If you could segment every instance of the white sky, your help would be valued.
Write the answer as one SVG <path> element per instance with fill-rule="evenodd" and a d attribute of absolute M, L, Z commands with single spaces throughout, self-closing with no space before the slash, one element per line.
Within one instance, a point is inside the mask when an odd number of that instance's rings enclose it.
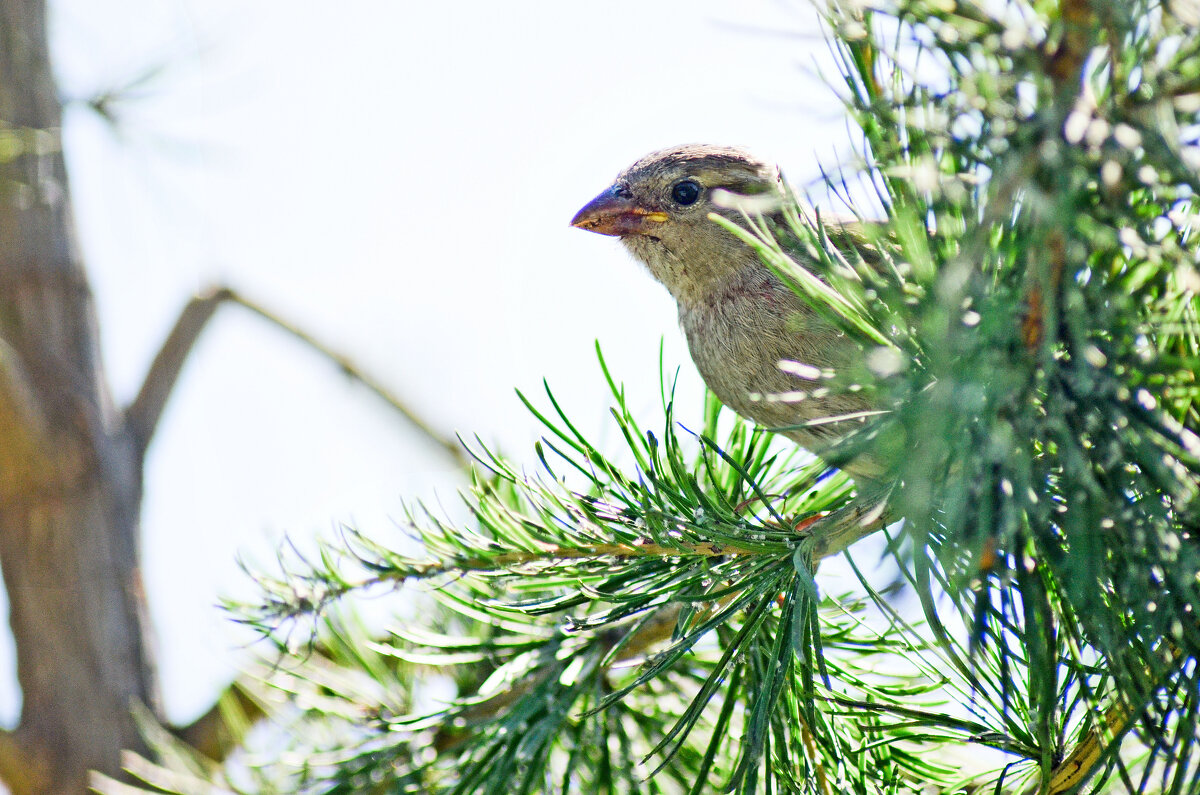
<path fill-rule="evenodd" d="M 537 427 L 512 392 L 539 393 L 544 376 L 585 432 L 616 442 L 592 345 L 596 338 L 646 418 L 656 417 L 659 339 L 669 365 L 684 365 L 679 419 L 698 418 L 700 390 L 666 294 L 610 239 L 568 228 L 568 219 L 625 165 L 652 149 L 689 141 L 741 144 L 779 161 L 797 184 L 817 176 L 817 159 L 831 167 L 848 134 L 834 93 L 805 71 L 829 59 L 807 2 L 610 1 L 599 3 L 220 0 L 56 0 L 51 32 L 65 96 L 80 99 L 161 66 L 163 71 L 117 108 L 123 122 L 115 131 L 80 107 L 69 113 L 65 134 L 81 240 L 99 307 L 109 379 L 122 403 L 135 393 L 145 368 L 188 297 L 202 286 L 226 281 L 349 354 L 447 432 L 475 433 L 532 466 Z M 346 523 L 399 543 L 403 501 L 421 498 L 453 503 L 462 479 L 438 453 L 325 362 L 247 313 L 228 306 L 214 319 L 184 373 L 149 455 L 143 520 L 144 560 L 168 715 L 183 722 L 205 709 L 252 649 L 215 605 L 219 597 L 254 593 L 235 556 L 267 564 L 284 533 L 305 540 Z M 9 638 L 0 650 L 0 719 L 12 725 L 19 710 Z"/>

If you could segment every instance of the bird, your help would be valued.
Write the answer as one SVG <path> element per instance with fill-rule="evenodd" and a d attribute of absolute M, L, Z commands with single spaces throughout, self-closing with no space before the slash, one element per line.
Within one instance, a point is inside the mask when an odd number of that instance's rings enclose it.
<path fill-rule="evenodd" d="M 674 298 L 692 360 L 709 389 L 726 406 L 743 417 L 787 437 L 825 461 L 831 455 L 859 486 L 880 481 L 883 467 L 866 454 L 847 458 L 835 451 L 839 442 L 875 409 L 865 391 L 837 387 L 848 375 L 862 372 L 866 355 L 862 344 L 810 304 L 765 264 L 753 248 L 710 218 L 712 213 L 739 223 L 744 221 L 739 204 L 746 201 L 765 208 L 768 217 L 790 200 L 780 168 L 737 147 L 690 144 L 651 152 L 622 171 L 611 185 L 580 209 L 570 222 L 576 228 L 619 238 L 624 246 Z M 787 253 L 799 264 L 819 276 L 821 265 L 794 237 Z"/>

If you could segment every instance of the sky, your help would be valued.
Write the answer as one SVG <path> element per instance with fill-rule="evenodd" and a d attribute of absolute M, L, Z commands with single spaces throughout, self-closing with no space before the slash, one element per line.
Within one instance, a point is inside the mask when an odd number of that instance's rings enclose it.
<path fill-rule="evenodd" d="M 597 339 L 647 425 L 657 416 L 660 347 L 668 370 L 680 369 L 677 416 L 699 418 L 701 383 L 690 363 L 670 298 L 613 240 L 570 228 L 567 221 L 626 165 L 649 151 L 684 142 L 737 144 L 781 163 L 794 184 L 806 185 L 846 155 L 847 125 L 835 94 L 814 72 L 836 75 L 810 4 L 778 0 L 573 3 L 241 0 L 52 0 L 51 37 L 61 91 L 69 103 L 64 136 L 81 246 L 98 306 L 105 362 L 116 399 L 127 403 L 187 298 L 209 285 L 227 283 L 345 353 L 441 430 L 479 438 L 533 468 L 538 427 L 513 390 L 539 395 L 545 378 L 585 434 L 618 445 L 593 347 Z M 189 361 L 149 452 L 142 524 L 144 569 L 168 718 L 184 723 L 203 711 L 257 648 L 216 606 L 221 598 L 251 598 L 256 590 L 238 562 L 269 568 L 285 536 L 307 546 L 347 525 L 403 546 L 405 506 L 420 500 L 453 512 L 465 480 L 450 460 L 333 367 L 259 319 L 230 305 L 217 314 Z M 12 726 L 20 710 L 10 637 L 0 642 L 0 719 Z M 109 123 L 84 106 L 89 97 L 130 84 Z M 402 613 L 405 594 L 387 603 Z"/>

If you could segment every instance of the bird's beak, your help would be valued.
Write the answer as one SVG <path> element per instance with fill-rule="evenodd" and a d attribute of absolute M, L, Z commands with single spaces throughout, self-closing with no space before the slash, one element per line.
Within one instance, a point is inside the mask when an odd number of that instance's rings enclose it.
<path fill-rule="evenodd" d="M 636 234 L 649 234 L 648 228 L 652 229 L 655 225 L 666 221 L 668 217 L 664 212 L 648 210 L 639 206 L 626 196 L 619 194 L 615 186 L 600 194 L 581 209 L 570 222 L 572 226 L 604 235 L 621 236 Z"/>

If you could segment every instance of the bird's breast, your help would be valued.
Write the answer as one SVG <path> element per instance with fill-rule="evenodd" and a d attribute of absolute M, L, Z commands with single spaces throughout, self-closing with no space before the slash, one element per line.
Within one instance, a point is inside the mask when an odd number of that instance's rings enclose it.
<path fill-rule="evenodd" d="M 711 391 L 729 408 L 765 426 L 781 429 L 814 420 L 861 410 L 862 398 L 831 387 L 828 381 L 805 379 L 780 369 L 780 361 L 796 362 L 823 371 L 837 370 L 845 356 L 837 355 L 848 344 L 841 331 L 819 316 L 784 285 L 768 285 L 732 291 L 716 300 L 680 309 L 680 319 L 694 363 Z M 819 440 L 843 434 L 845 427 L 820 425 L 786 432 L 790 437 L 810 448 Z"/>

